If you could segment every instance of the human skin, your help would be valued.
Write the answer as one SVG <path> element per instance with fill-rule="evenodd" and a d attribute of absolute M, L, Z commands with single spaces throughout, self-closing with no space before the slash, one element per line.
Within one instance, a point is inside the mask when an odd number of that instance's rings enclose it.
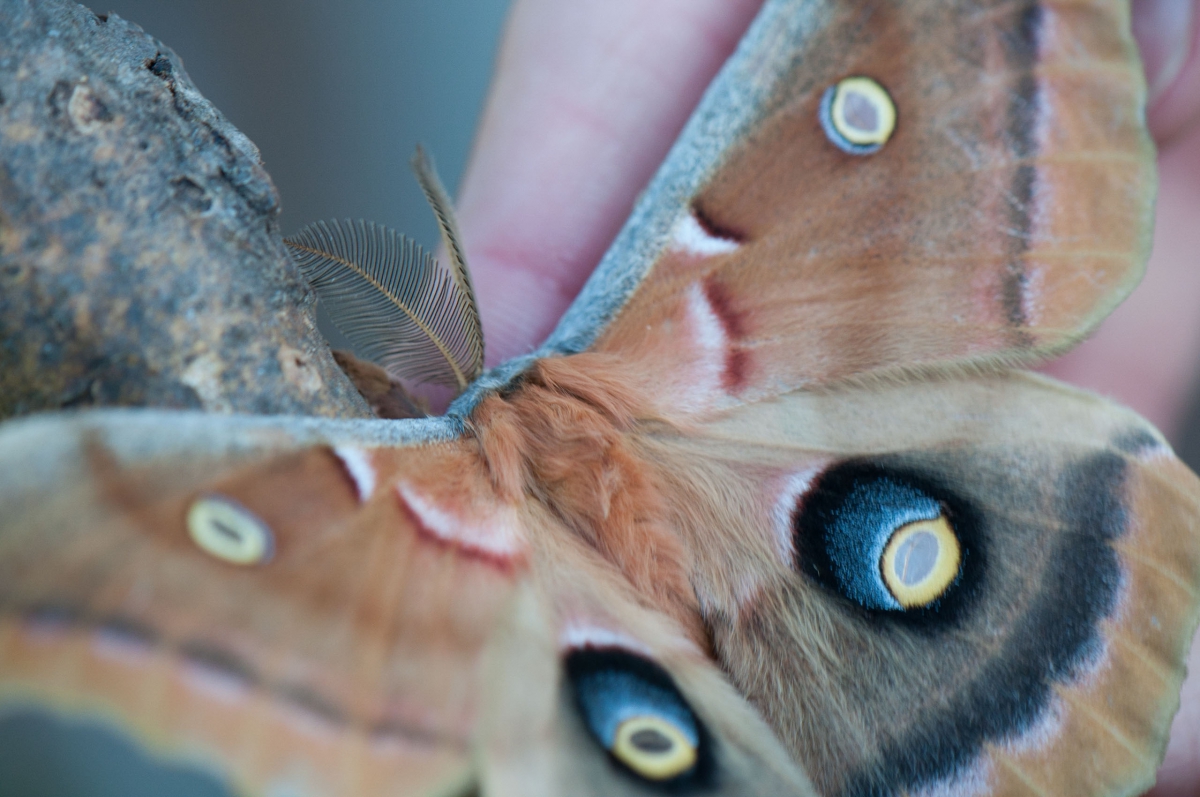
<path fill-rule="evenodd" d="M 547 336 L 608 246 L 704 90 L 762 3 L 758 0 L 514 0 L 483 120 L 460 192 L 459 220 L 480 303 L 489 366 L 531 350 Z M 1160 149 L 1160 190 L 1154 252 L 1144 282 L 1087 343 L 1045 368 L 1052 375 L 1110 396 L 1142 413 L 1170 436 L 1180 428 L 1200 358 L 1200 202 L 1200 0 L 1134 0 L 1134 31 L 1142 51 L 1151 93 L 1147 120 Z M 1200 677 L 1188 680 L 1154 797 L 1200 794 Z M 1200 672 L 1200 645 L 1191 654 L 1192 672 Z"/>

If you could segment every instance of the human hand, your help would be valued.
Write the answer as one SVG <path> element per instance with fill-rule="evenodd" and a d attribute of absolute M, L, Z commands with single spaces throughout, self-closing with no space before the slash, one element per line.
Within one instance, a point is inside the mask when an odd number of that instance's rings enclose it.
<path fill-rule="evenodd" d="M 531 350 L 546 337 L 603 254 L 705 88 L 759 8 L 762 0 L 516 0 L 509 18 L 491 94 L 460 195 L 459 218 L 481 308 L 490 365 Z M 1143 55 L 1152 94 L 1148 120 L 1161 149 L 1161 181 L 1154 254 L 1143 284 L 1090 341 L 1046 369 L 1054 375 L 1111 396 L 1141 412 L 1170 435 L 1179 429 L 1200 360 L 1200 223 L 1200 0 L 1134 0 L 1134 27 Z M 1154 797 L 1200 794 L 1200 680 L 1189 680 Z M 1192 650 L 1192 670 L 1200 673 L 1200 649 Z"/>

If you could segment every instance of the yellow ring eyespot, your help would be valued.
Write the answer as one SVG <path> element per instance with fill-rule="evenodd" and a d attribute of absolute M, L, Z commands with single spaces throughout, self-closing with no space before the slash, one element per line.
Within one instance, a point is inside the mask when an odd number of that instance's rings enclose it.
<path fill-rule="evenodd" d="M 273 552 L 273 535 L 266 525 L 247 510 L 228 499 L 216 496 L 205 496 L 195 500 L 187 510 L 186 523 L 189 535 L 195 544 L 207 553 L 227 563 L 244 566 L 261 564 L 269 560 Z"/>
<path fill-rule="evenodd" d="M 922 520 L 906 524 L 895 531 L 885 547 L 881 561 L 882 578 L 897 602 L 905 609 L 918 608 L 927 606 L 942 595 L 957 576 L 962 556 L 960 542 L 944 515 L 930 520 Z"/>
<path fill-rule="evenodd" d="M 856 76 L 843 79 L 826 91 L 821 103 L 820 120 L 830 141 L 843 150 L 852 154 L 869 154 L 878 150 L 887 142 L 895 129 L 897 116 L 896 107 L 889 93 L 876 81 L 867 77 Z"/>
<path fill-rule="evenodd" d="M 613 755 L 637 774 L 650 780 L 667 780 L 686 773 L 695 765 L 697 758 L 696 746 L 676 725 L 663 717 L 651 715 L 641 715 L 624 720 L 617 728 L 612 748 Z"/>

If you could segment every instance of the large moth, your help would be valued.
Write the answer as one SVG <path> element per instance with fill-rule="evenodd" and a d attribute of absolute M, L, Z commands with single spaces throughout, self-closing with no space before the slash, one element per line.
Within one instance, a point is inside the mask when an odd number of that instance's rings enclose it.
<path fill-rule="evenodd" d="M 1148 424 L 1109 403 L 1013 368 L 1062 350 L 1092 327 L 1135 283 L 1145 256 L 1153 181 L 1151 146 L 1141 125 L 1142 86 L 1123 3 L 851 4 L 773 0 L 716 81 L 591 281 L 542 348 L 472 380 L 476 354 L 449 355 L 454 382 L 471 382 L 442 418 L 349 422 L 137 412 L 32 418 L 3 427 L 0 547 L 5 702 L 99 719 L 163 756 L 199 763 L 247 793 L 389 793 L 1128 794 L 1147 786 L 1163 744 L 1197 610 L 1197 483 Z M 914 75 L 896 66 L 918 53 L 931 67 Z"/>

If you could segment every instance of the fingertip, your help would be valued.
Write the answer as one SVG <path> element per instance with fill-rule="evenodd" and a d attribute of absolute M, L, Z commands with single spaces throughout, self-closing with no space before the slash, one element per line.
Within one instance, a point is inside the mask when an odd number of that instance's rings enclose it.
<path fill-rule="evenodd" d="M 1132 29 L 1141 54 L 1148 90 L 1147 120 L 1152 134 L 1160 147 L 1165 147 L 1200 122 L 1200 0 L 1132 0 Z"/>
<path fill-rule="evenodd" d="M 459 219 L 478 294 L 487 342 L 487 362 L 495 363 L 526 352 L 544 339 L 597 264 L 712 77 L 733 48 L 762 0 L 591 0 L 569 3 L 554 0 L 518 0 L 512 7 L 483 120 L 459 195 Z"/>

